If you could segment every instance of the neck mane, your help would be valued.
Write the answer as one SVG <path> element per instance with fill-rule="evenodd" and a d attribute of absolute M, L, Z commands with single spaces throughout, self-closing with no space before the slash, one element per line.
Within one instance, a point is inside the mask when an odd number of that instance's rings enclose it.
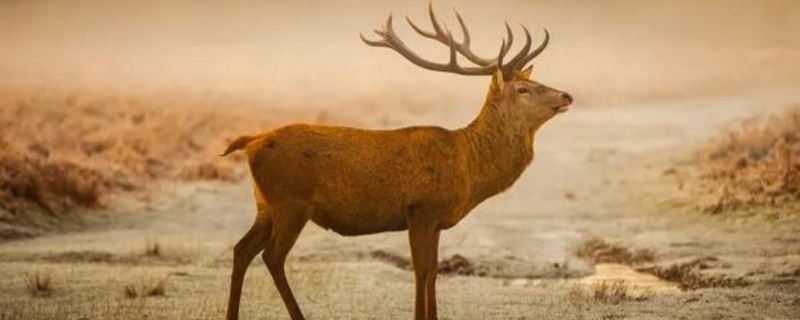
<path fill-rule="evenodd" d="M 507 189 L 517 180 L 527 166 L 532 162 L 534 155 L 533 145 L 536 128 L 531 128 L 517 119 L 506 119 L 510 116 L 501 113 L 499 102 L 488 98 L 478 117 L 466 127 L 458 130 L 465 138 L 467 146 L 466 150 L 471 186 L 471 200 L 470 207 L 476 206 L 482 201 Z"/>

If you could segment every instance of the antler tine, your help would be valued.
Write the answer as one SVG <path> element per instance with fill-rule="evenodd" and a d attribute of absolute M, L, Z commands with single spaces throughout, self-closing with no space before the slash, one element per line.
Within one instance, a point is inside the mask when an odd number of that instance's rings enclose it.
<path fill-rule="evenodd" d="M 445 34 L 443 31 L 443 29 L 438 22 L 435 13 L 433 9 L 433 3 L 429 1 L 429 15 L 433 28 L 437 35 L 441 35 Z"/>
<path fill-rule="evenodd" d="M 390 47 L 390 45 L 384 41 L 379 40 L 377 41 L 367 39 L 362 33 L 358 33 L 362 41 L 366 44 L 370 46 L 379 47 Z M 374 30 L 376 34 L 377 33 L 379 32 L 378 30 Z"/>
<path fill-rule="evenodd" d="M 388 16 L 386 21 L 383 27 L 384 28 L 384 32 L 388 35 L 389 34 L 394 34 L 393 27 L 393 15 L 391 12 Z"/>
<path fill-rule="evenodd" d="M 436 34 L 426 31 L 421 28 L 414 23 L 410 18 L 406 16 L 406 20 L 413 30 L 414 30 L 419 34 L 427 38 L 436 39 L 438 39 L 437 38 Z"/>
<path fill-rule="evenodd" d="M 462 43 L 465 47 L 469 47 L 470 43 L 470 34 L 468 29 L 463 19 L 458 11 L 454 9 L 455 14 L 462 31 L 462 34 L 463 38 Z"/>
<path fill-rule="evenodd" d="M 545 33 L 545 37 L 543 41 L 536 49 L 531 52 L 520 61 L 516 67 L 519 69 L 523 68 L 527 64 L 536 57 L 543 52 L 546 47 L 548 46 L 550 38 L 549 31 L 543 27 L 544 33 Z"/>
<path fill-rule="evenodd" d="M 521 60 L 527 56 L 530 49 L 532 43 L 532 39 L 528 29 L 523 25 L 521 25 L 525 33 L 526 38 L 526 42 L 522 49 L 505 65 L 503 66 L 504 70 L 502 71 L 510 71 L 514 69 Z M 509 74 L 512 72 L 506 72 Z"/>
<path fill-rule="evenodd" d="M 503 58 L 507 52 L 508 50 L 508 48 L 507 43 L 505 39 L 503 39 L 497 59 L 497 64 L 495 65 L 499 68 L 502 68 L 502 62 Z"/>
<path fill-rule="evenodd" d="M 505 27 L 507 32 L 508 40 L 506 43 L 504 40 L 504 54 L 506 54 L 510 49 L 512 45 L 514 40 L 513 33 L 511 29 L 511 28 L 507 22 L 504 22 Z"/>
<path fill-rule="evenodd" d="M 416 32 L 425 37 L 436 40 L 445 44 L 447 44 L 448 40 L 443 28 L 442 28 L 437 19 L 433 10 L 432 1 L 429 5 L 429 15 L 434 31 L 432 32 L 426 31 L 421 28 L 414 23 L 410 18 L 406 17 L 406 20 L 409 24 Z"/>

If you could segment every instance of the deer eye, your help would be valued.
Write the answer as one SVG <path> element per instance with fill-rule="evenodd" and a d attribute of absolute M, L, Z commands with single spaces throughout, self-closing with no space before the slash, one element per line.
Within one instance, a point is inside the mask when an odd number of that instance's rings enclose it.
<path fill-rule="evenodd" d="M 526 87 L 520 87 L 516 89 L 516 92 L 519 94 L 525 94 L 530 93 L 530 90 Z"/>

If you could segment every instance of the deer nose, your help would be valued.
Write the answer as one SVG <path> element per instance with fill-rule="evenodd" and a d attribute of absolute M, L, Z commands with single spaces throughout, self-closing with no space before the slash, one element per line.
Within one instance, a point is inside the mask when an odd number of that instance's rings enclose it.
<path fill-rule="evenodd" d="M 568 101 L 569 104 L 572 104 L 573 101 L 573 97 L 569 94 L 565 92 L 562 92 L 561 94 L 562 98 L 563 98 Z"/>

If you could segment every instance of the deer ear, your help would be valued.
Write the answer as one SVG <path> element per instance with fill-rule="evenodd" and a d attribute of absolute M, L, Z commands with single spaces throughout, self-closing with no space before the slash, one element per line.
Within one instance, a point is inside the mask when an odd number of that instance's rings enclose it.
<path fill-rule="evenodd" d="M 490 92 L 493 93 L 498 93 L 502 92 L 504 85 L 505 85 L 503 75 L 501 69 L 498 68 L 493 74 L 492 77 L 490 88 Z"/>
<path fill-rule="evenodd" d="M 532 73 L 532 66 L 530 66 L 520 71 L 516 71 L 515 78 L 518 80 L 529 80 Z"/>

